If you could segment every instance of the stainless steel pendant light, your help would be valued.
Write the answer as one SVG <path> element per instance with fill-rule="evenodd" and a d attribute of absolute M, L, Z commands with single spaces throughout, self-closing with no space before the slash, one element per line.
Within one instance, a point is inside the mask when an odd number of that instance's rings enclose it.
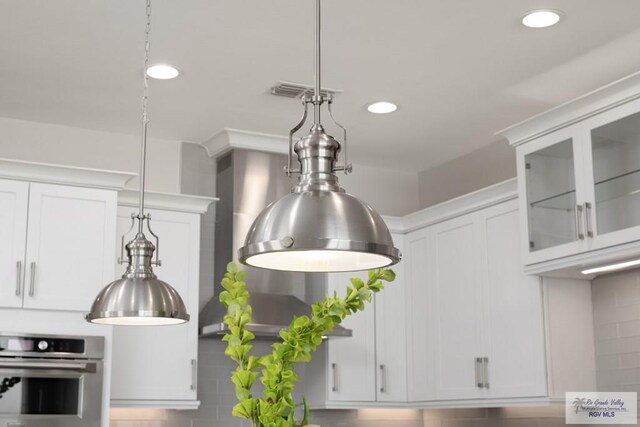
<path fill-rule="evenodd" d="M 173 287 L 157 278 L 151 266 L 161 264 L 156 250 L 159 245 L 159 239 L 152 231 L 149 223 L 152 217 L 144 212 L 144 200 L 148 115 L 148 77 L 146 71 L 149 64 L 149 35 L 151 27 L 151 0 L 147 0 L 146 5 L 147 18 L 145 48 L 144 84 L 142 106 L 142 128 L 140 174 L 139 208 L 137 214 L 132 214 L 132 224 L 130 230 L 122 236 L 119 263 L 124 263 L 123 257 L 125 236 L 134 229 L 137 220 L 137 234 L 126 246 L 128 267 L 122 277 L 103 288 L 96 298 L 89 313 L 85 317 L 87 321 L 100 324 L 121 325 L 167 325 L 187 322 L 190 316 L 181 297 Z M 149 233 L 156 239 L 156 245 L 147 239 L 144 233 L 145 221 Z M 156 251 L 156 256 L 154 261 L 154 251 Z"/>
<path fill-rule="evenodd" d="M 326 133 L 320 121 L 321 104 L 327 103 L 330 116 L 332 99 L 323 97 L 321 91 L 321 78 L 320 31 L 321 17 L 320 0 L 315 0 L 315 85 L 313 97 L 303 99 L 304 111 L 302 119 L 289 133 L 289 161 L 285 170 L 287 174 L 299 173 L 299 179 L 292 193 L 273 203 L 260 213 L 249 230 L 244 245 L 238 252 L 240 262 L 252 266 L 277 270 L 321 272 L 354 271 L 384 267 L 399 262 L 401 254 L 394 245 L 387 227 L 382 219 L 370 206 L 353 196 L 346 193 L 338 184 L 337 171 L 351 172 L 351 165 L 347 162 L 346 129 L 334 121 L 344 132 L 344 165 L 338 165 L 338 155 L 342 148 L 338 141 Z M 308 135 L 293 143 L 293 136 L 306 121 L 308 103 L 313 105 L 314 123 Z M 299 169 L 292 169 L 292 158 L 295 151 L 300 165 Z"/>

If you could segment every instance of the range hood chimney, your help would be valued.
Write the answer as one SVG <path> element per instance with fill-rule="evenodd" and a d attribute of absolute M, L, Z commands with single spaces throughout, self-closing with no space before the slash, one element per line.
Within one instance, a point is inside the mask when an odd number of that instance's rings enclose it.
<path fill-rule="evenodd" d="M 283 173 L 283 167 L 286 163 L 286 155 L 239 149 L 234 149 L 217 158 L 216 195 L 220 199 L 216 206 L 215 241 L 215 276 L 222 276 L 228 262 L 233 261 L 237 262 L 237 249 L 243 245 L 246 234 L 256 217 L 266 206 L 292 191 L 293 181 Z M 287 327 L 293 316 L 310 315 L 311 307 L 304 302 L 306 278 L 305 273 L 266 270 L 247 266 L 242 267 L 247 273 L 246 281 L 252 308 L 252 322 L 247 328 L 258 337 L 266 338 L 278 337 L 279 332 Z M 199 329 L 200 337 L 220 337 L 228 331 L 223 321 L 226 310 L 218 300 L 218 296 L 222 289 L 216 281 L 214 296 L 204 307 L 199 316 Z M 351 331 L 337 324 L 334 330 L 327 336 L 351 336 Z"/>

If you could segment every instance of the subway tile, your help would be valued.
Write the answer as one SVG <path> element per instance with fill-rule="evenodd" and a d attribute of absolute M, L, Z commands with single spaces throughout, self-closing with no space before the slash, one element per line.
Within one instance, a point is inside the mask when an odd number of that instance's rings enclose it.
<path fill-rule="evenodd" d="M 610 323 L 615 323 L 633 321 L 640 319 L 640 304 L 634 304 L 625 306 L 617 307 L 614 309 L 595 306 L 594 309 L 594 324 L 598 325 Z"/>
<path fill-rule="evenodd" d="M 640 352 L 640 337 L 630 337 L 628 338 L 620 338 L 612 339 L 596 340 L 596 356 L 627 353 L 635 353 Z"/>
<path fill-rule="evenodd" d="M 606 355 L 600 355 L 596 357 L 596 365 L 597 371 L 601 370 L 605 370 L 618 369 L 622 367 L 621 362 L 621 355 L 615 354 L 610 354 Z"/>
<path fill-rule="evenodd" d="M 605 324 L 596 324 L 594 327 L 594 331 L 596 339 L 600 340 L 605 339 L 611 339 L 620 337 L 618 330 L 618 325 L 621 323 L 609 323 Z"/>
<path fill-rule="evenodd" d="M 617 323 L 618 337 L 640 337 L 640 319 L 632 321 L 626 322 Z"/>

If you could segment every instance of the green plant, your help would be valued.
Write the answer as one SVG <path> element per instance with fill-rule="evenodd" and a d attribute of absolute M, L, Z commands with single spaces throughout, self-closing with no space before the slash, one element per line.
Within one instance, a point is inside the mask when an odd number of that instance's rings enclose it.
<path fill-rule="evenodd" d="M 390 282 L 395 279 L 395 273 L 389 269 L 372 270 L 368 274 L 367 283 L 358 278 L 352 278 L 343 299 L 335 294 L 313 304 L 311 316 L 294 317 L 287 330 L 280 331 L 281 341 L 273 344 L 271 353 L 258 357 L 250 354 L 255 336 L 245 327 L 251 320 L 252 309 L 248 303 L 249 295 L 244 281 L 246 273 L 238 270 L 234 263 L 229 263 L 221 284 L 225 290 L 219 294 L 220 302 L 228 309 L 224 321 L 230 331 L 222 339 L 227 342 L 225 354 L 235 361 L 237 366 L 231 377 L 239 403 L 233 407 L 232 415 L 250 420 L 254 427 L 290 427 L 308 425 L 308 413 L 306 402 L 298 405 L 293 401 L 292 393 L 298 377 L 294 371 L 294 363 L 309 362 L 313 353 L 322 342 L 322 337 L 347 316 L 365 308 L 365 302 L 371 302 L 373 294 L 383 289 L 383 281 Z M 258 376 L 265 389 L 260 397 L 254 397 L 251 392 L 252 387 Z M 296 407 L 303 407 L 303 417 L 301 421 L 296 420 L 294 414 Z"/>

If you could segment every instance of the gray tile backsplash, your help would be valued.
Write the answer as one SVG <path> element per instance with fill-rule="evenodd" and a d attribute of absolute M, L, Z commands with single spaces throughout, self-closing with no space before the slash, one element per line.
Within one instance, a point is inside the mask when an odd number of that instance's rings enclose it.
<path fill-rule="evenodd" d="M 598 390 L 623 391 L 634 391 L 640 393 L 640 269 L 606 275 L 596 278 L 592 283 L 592 291 L 594 316 L 597 380 Z"/>

